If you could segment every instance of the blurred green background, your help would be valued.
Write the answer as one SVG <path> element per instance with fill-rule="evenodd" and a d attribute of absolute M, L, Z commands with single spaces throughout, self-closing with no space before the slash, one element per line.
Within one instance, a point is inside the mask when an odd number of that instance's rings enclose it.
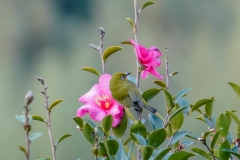
<path fill-rule="evenodd" d="M 52 124 L 54 140 L 59 139 L 65 132 L 73 136 L 60 143 L 57 149 L 57 156 L 59 160 L 73 159 L 80 158 L 85 160 L 93 159 L 90 146 L 84 138 L 82 133 L 76 130 L 72 119 L 75 115 L 77 110 L 82 104 L 77 101 L 79 97 L 89 91 L 93 84 L 98 82 L 97 76 L 81 70 L 82 67 L 89 66 L 94 67 L 101 71 L 101 65 L 99 53 L 92 49 L 88 44 L 92 43 L 99 44 L 98 27 L 103 27 L 106 32 L 104 40 L 104 48 L 114 45 L 123 46 L 124 50 L 120 51 L 109 58 L 106 64 L 106 72 L 112 74 L 118 71 L 129 71 L 135 74 L 136 66 L 132 47 L 119 43 L 133 37 L 132 30 L 125 18 L 134 19 L 133 8 L 133 1 L 125 0 L 118 1 L 114 0 L 50 0 L 2 0 L 0 7 L 0 116 L 0 159 L 10 160 L 15 159 L 24 159 L 23 155 L 18 149 L 19 144 L 25 146 L 25 136 L 22 125 L 13 117 L 22 113 L 24 97 L 28 90 L 32 90 L 35 96 L 30 114 L 38 114 L 45 118 L 44 100 L 40 91 L 42 87 L 36 79 L 37 76 L 43 77 L 49 86 L 50 103 L 58 99 L 65 99 L 52 113 Z M 178 71 L 178 75 L 171 78 L 169 91 L 174 95 L 183 88 L 194 88 L 188 95 L 188 100 L 193 103 L 200 99 L 215 96 L 216 100 L 214 104 L 214 117 L 228 109 L 236 109 L 239 116 L 240 101 L 227 82 L 231 81 L 240 84 L 239 76 L 240 48 L 240 1 L 234 0 L 225 1 L 221 0 L 216 1 L 210 0 L 156 0 L 154 5 L 142 11 L 139 21 L 139 41 L 147 47 L 156 46 L 163 52 L 165 47 L 168 47 L 169 55 L 169 72 Z M 46 126 L 39 122 L 32 122 L 33 127 L 32 132 L 42 132 L 43 136 L 31 143 L 31 160 L 38 155 L 43 155 L 51 157 L 50 145 Z M 207 126 L 195 119 L 196 113 L 187 118 L 182 130 L 187 129 L 200 136 L 201 133 L 207 131 Z M 164 116 L 166 112 L 162 94 L 150 101 L 150 105 L 156 107 Z M 144 91 L 149 88 L 156 87 L 152 82 L 155 78 L 150 75 L 148 79 L 142 80 L 140 88 Z M 164 57 L 161 57 L 163 64 L 158 71 L 165 76 Z M 235 138 L 235 128 L 234 124 L 231 131 Z M 139 7 L 146 1 L 139 0 Z M 147 112 L 143 115 L 147 119 Z M 192 159 L 201 159 L 201 157 L 196 157 Z"/>

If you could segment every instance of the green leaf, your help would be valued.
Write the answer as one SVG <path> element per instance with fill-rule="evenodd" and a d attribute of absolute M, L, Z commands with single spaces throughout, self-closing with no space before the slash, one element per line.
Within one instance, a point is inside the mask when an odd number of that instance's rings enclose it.
<path fill-rule="evenodd" d="M 154 130 L 161 128 L 162 128 L 163 124 L 164 123 L 162 119 L 161 119 L 157 116 L 152 114 L 148 114 L 149 121 L 151 125 Z"/>
<path fill-rule="evenodd" d="M 231 115 L 229 116 L 236 122 L 239 127 L 240 125 L 240 121 L 238 117 L 234 112 L 230 111 L 225 111 L 229 114 L 227 115 Z"/>
<path fill-rule="evenodd" d="M 69 134 L 65 134 L 57 141 L 56 146 L 63 140 L 68 137 L 72 135 Z"/>
<path fill-rule="evenodd" d="M 169 157 L 168 160 L 186 160 L 191 157 L 193 156 L 197 156 L 196 155 L 190 152 L 182 151 L 178 151 L 180 152 L 176 152 Z"/>
<path fill-rule="evenodd" d="M 218 139 L 219 135 L 222 130 L 222 129 L 223 128 L 219 129 L 213 137 L 211 144 L 211 150 L 213 150 L 216 143 Z"/>
<path fill-rule="evenodd" d="M 152 82 L 158 85 L 163 88 L 166 88 L 166 85 L 163 81 L 159 80 L 155 80 Z"/>
<path fill-rule="evenodd" d="M 123 143 L 123 145 L 127 145 L 131 140 L 131 138 L 129 136 Z"/>
<path fill-rule="evenodd" d="M 150 89 L 149 89 L 142 94 L 142 98 L 147 102 L 156 96 L 161 90 L 162 89 L 156 88 L 152 88 Z"/>
<path fill-rule="evenodd" d="M 195 118 L 203 122 L 207 123 L 203 115 L 201 115 Z"/>
<path fill-rule="evenodd" d="M 204 150 L 197 148 L 191 148 L 192 151 L 210 160 L 212 160 L 211 156 L 206 152 Z"/>
<path fill-rule="evenodd" d="M 27 153 L 26 154 L 26 149 L 22 146 L 20 144 L 19 149 L 20 150 L 26 155 Z"/>
<path fill-rule="evenodd" d="M 100 142 L 99 144 L 98 151 L 98 155 L 101 156 L 106 156 L 107 154 L 106 147 L 105 149 L 104 143 Z"/>
<path fill-rule="evenodd" d="M 98 76 L 102 76 L 101 75 L 99 72 L 99 70 L 98 72 L 95 68 L 91 67 L 83 67 L 82 70 L 84 70 L 94 74 Z"/>
<path fill-rule="evenodd" d="M 166 102 L 167 110 L 173 107 L 173 100 L 171 95 L 167 90 L 163 89 L 164 93 L 165 100 Z"/>
<path fill-rule="evenodd" d="M 39 155 L 41 156 L 37 156 L 35 160 L 51 160 L 51 159 L 45 156 Z"/>
<path fill-rule="evenodd" d="M 82 130 L 85 137 L 91 145 L 94 145 L 95 141 L 95 137 L 94 130 L 89 124 L 90 123 L 85 123 L 83 126 Z"/>
<path fill-rule="evenodd" d="M 121 44 L 126 44 L 133 45 L 130 41 L 122 41 Z"/>
<path fill-rule="evenodd" d="M 208 103 L 213 101 L 213 99 L 202 99 L 198 101 L 192 106 L 192 112 L 202 106 Z"/>
<path fill-rule="evenodd" d="M 205 132 L 203 138 L 204 136 L 205 141 L 207 139 L 208 135 L 212 133 L 211 131 L 207 131 L 209 132 Z"/>
<path fill-rule="evenodd" d="M 198 139 L 199 137 L 194 134 L 190 133 L 189 132 L 186 136 L 186 137 L 191 138 L 198 141 Z"/>
<path fill-rule="evenodd" d="M 227 152 L 233 155 L 239 159 L 240 159 L 240 155 L 237 153 L 228 148 L 225 148 L 221 151 L 226 152 Z"/>
<path fill-rule="evenodd" d="M 217 118 L 216 125 L 216 130 L 220 130 L 218 129 L 222 128 L 224 129 L 220 132 L 220 137 L 225 138 L 227 136 L 229 128 L 231 124 L 231 119 L 229 115 L 228 114 L 227 112 L 226 114 L 222 114 Z"/>
<path fill-rule="evenodd" d="M 142 10 L 147 7 L 155 3 L 151 1 L 146 1 L 148 2 L 145 2 L 141 8 L 141 10 Z"/>
<path fill-rule="evenodd" d="M 125 153 L 128 153 L 128 160 L 136 160 L 136 159 L 133 153 L 132 154 L 132 149 L 133 145 L 131 145 L 130 149 L 128 146 L 124 145 L 123 145 Z M 133 144 L 134 144 L 134 143 L 133 142 Z"/>
<path fill-rule="evenodd" d="M 119 141 L 116 137 L 113 136 L 109 137 L 117 141 L 119 146 L 118 150 L 114 158 L 114 160 L 122 160 L 122 159 L 126 160 L 127 159 L 127 155 L 125 153 L 124 148 L 122 144 L 123 143 Z"/>
<path fill-rule="evenodd" d="M 124 116 L 123 116 L 121 121 L 116 127 L 112 127 L 112 131 L 114 135 L 115 136 L 119 138 L 121 138 L 124 134 L 127 128 L 128 120 L 126 112 L 125 113 L 124 111 Z M 124 110 L 125 111 L 125 107 Z"/>
<path fill-rule="evenodd" d="M 144 146 L 142 145 L 147 145 L 147 143 L 144 137 L 139 134 L 131 133 L 131 137 L 134 142 L 139 145 Z"/>
<path fill-rule="evenodd" d="M 41 116 L 37 115 L 32 115 L 32 119 L 35 120 L 46 123 L 45 121 Z"/>
<path fill-rule="evenodd" d="M 174 132 L 176 133 L 174 134 L 171 142 L 170 145 L 173 145 L 182 138 L 186 136 L 186 135 L 190 133 L 189 131 L 182 131 L 178 132 Z"/>
<path fill-rule="evenodd" d="M 57 100 L 51 104 L 49 108 L 49 112 L 51 113 L 51 110 L 57 105 L 64 100 L 62 99 L 58 99 L 60 100 Z"/>
<path fill-rule="evenodd" d="M 42 133 L 38 132 L 34 133 L 29 136 L 29 140 L 32 141 L 40 137 L 41 135 L 42 137 Z"/>
<path fill-rule="evenodd" d="M 154 148 L 155 149 L 161 145 L 165 140 L 167 135 L 166 130 L 163 128 L 156 130 L 152 132 L 149 136 L 148 140 L 148 144 Z"/>
<path fill-rule="evenodd" d="M 230 153 L 228 152 L 224 152 L 223 149 L 230 149 L 230 145 L 228 141 L 229 140 L 225 140 L 220 146 L 219 149 L 219 154 L 220 160 L 228 160 L 230 157 Z"/>
<path fill-rule="evenodd" d="M 156 156 L 154 159 L 155 160 L 159 160 L 163 159 L 166 154 L 169 153 L 172 148 L 167 148 L 163 150 L 157 155 Z"/>
<path fill-rule="evenodd" d="M 112 139 L 107 139 L 105 140 L 104 141 L 104 145 L 106 149 L 106 150 L 111 156 L 115 156 L 116 152 L 117 153 L 119 146 L 118 142 L 116 140 Z"/>
<path fill-rule="evenodd" d="M 178 93 L 177 94 L 175 99 L 175 103 L 176 103 L 185 95 L 190 91 L 193 89 L 191 88 L 187 88 L 182 90 Z"/>
<path fill-rule="evenodd" d="M 205 105 L 205 111 L 208 118 L 211 119 L 212 114 L 213 104 L 214 101 L 210 102 Z M 210 99 L 214 100 L 214 97 L 213 97 Z"/>
<path fill-rule="evenodd" d="M 178 109 L 173 112 L 169 119 L 169 121 L 177 115 L 183 110 L 189 107 L 182 107 L 184 108 L 179 107 Z"/>
<path fill-rule="evenodd" d="M 84 122 L 82 118 L 78 117 L 74 117 L 73 119 L 76 123 L 82 130 L 84 123 Z"/>
<path fill-rule="evenodd" d="M 240 97 L 240 86 L 234 83 L 230 82 L 228 82 L 231 86 L 237 95 Z"/>
<path fill-rule="evenodd" d="M 138 134 L 142 136 L 146 139 L 147 133 L 146 127 L 144 126 L 140 120 L 139 120 L 135 122 L 134 122 L 130 129 L 130 133 L 133 133 Z M 132 136 L 131 137 L 132 139 Z"/>
<path fill-rule="evenodd" d="M 104 131 L 105 134 L 108 135 L 110 128 L 111 130 L 113 118 L 112 115 L 108 115 L 107 117 L 106 115 L 102 121 L 102 123 Z"/>
<path fill-rule="evenodd" d="M 179 106 L 183 108 L 183 107 L 187 107 L 187 108 L 183 110 L 183 113 L 186 115 L 190 109 L 190 104 L 186 98 L 182 97 L 179 101 L 178 99 L 178 102 L 177 102 Z"/>
<path fill-rule="evenodd" d="M 124 107 L 124 111 L 129 119 L 133 121 L 134 123 L 135 121 L 134 117 L 129 108 Z"/>
<path fill-rule="evenodd" d="M 99 135 L 100 137 L 105 139 L 107 137 L 102 133 L 104 132 L 102 127 L 96 126 L 95 129 L 95 133 Z"/>
<path fill-rule="evenodd" d="M 16 115 L 15 117 L 19 122 L 24 123 L 26 122 L 26 118 L 25 115 Z M 28 115 L 28 122 L 31 122 L 32 120 L 32 116 L 30 115 Z"/>
<path fill-rule="evenodd" d="M 140 148 L 143 160 L 148 160 L 151 156 L 153 152 L 153 148 L 150 146 L 143 146 Z"/>
<path fill-rule="evenodd" d="M 181 127 L 184 121 L 184 116 L 182 112 L 181 112 L 183 108 L 179 108 L 181 107 L 177 104 L 176 103 L 176 107 L 172 109 L 170 113 L 171 114 L 171 118 L 170 116 L 171 120 L 169 121 L 171 124 L 172 130 L 174 131 L 178 131 Z"/>
<path fill-rule="evenodd" d="M 108 48 L 103 52 L 103 58 L 104 64 L 106 62 L 107 58 L 113 54 L 114 53 L 118 51 L 124 49 L 122 47 L 118 46 L 112 46 Z"/>
<path fill-rule="evenodd" d="M 130 18 L 126 18 L 126 19 L 132 27 L 134 29 L 135 28 L 135 24 L 134 23 Z"/>

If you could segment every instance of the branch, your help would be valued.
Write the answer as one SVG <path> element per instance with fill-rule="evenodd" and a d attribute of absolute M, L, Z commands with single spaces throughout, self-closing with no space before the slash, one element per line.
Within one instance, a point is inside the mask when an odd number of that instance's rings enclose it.
<path fill-rule="evenodd" d="M 97 29 L 100 33 L 100 48 L 99 52 L 101 57 L 102 65 L 103 75 L 105 72 L 105 63 L 103 59 L 103 40 L 105 33 L 104 29 L 101 27 L 100 27 Z"/>

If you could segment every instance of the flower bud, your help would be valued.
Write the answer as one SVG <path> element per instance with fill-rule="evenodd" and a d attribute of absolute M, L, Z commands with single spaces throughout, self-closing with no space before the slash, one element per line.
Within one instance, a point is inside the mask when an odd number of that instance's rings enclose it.
<path fill-rule="evenodd" d="M 26 95 L 25 96 L 25 104 L 28 105 L 31 103 L 34 98 L 33 92 L 32 91 L 28 91 Z"/>

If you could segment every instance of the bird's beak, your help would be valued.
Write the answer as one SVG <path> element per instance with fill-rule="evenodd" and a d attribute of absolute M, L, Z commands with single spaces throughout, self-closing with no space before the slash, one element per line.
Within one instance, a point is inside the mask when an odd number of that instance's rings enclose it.
<path fill-rule="evenodd" d="M 126 72 L 126 76 L 130 75 L 131 73 L 132 72 L 128 72 L 127 74 Z"/>

